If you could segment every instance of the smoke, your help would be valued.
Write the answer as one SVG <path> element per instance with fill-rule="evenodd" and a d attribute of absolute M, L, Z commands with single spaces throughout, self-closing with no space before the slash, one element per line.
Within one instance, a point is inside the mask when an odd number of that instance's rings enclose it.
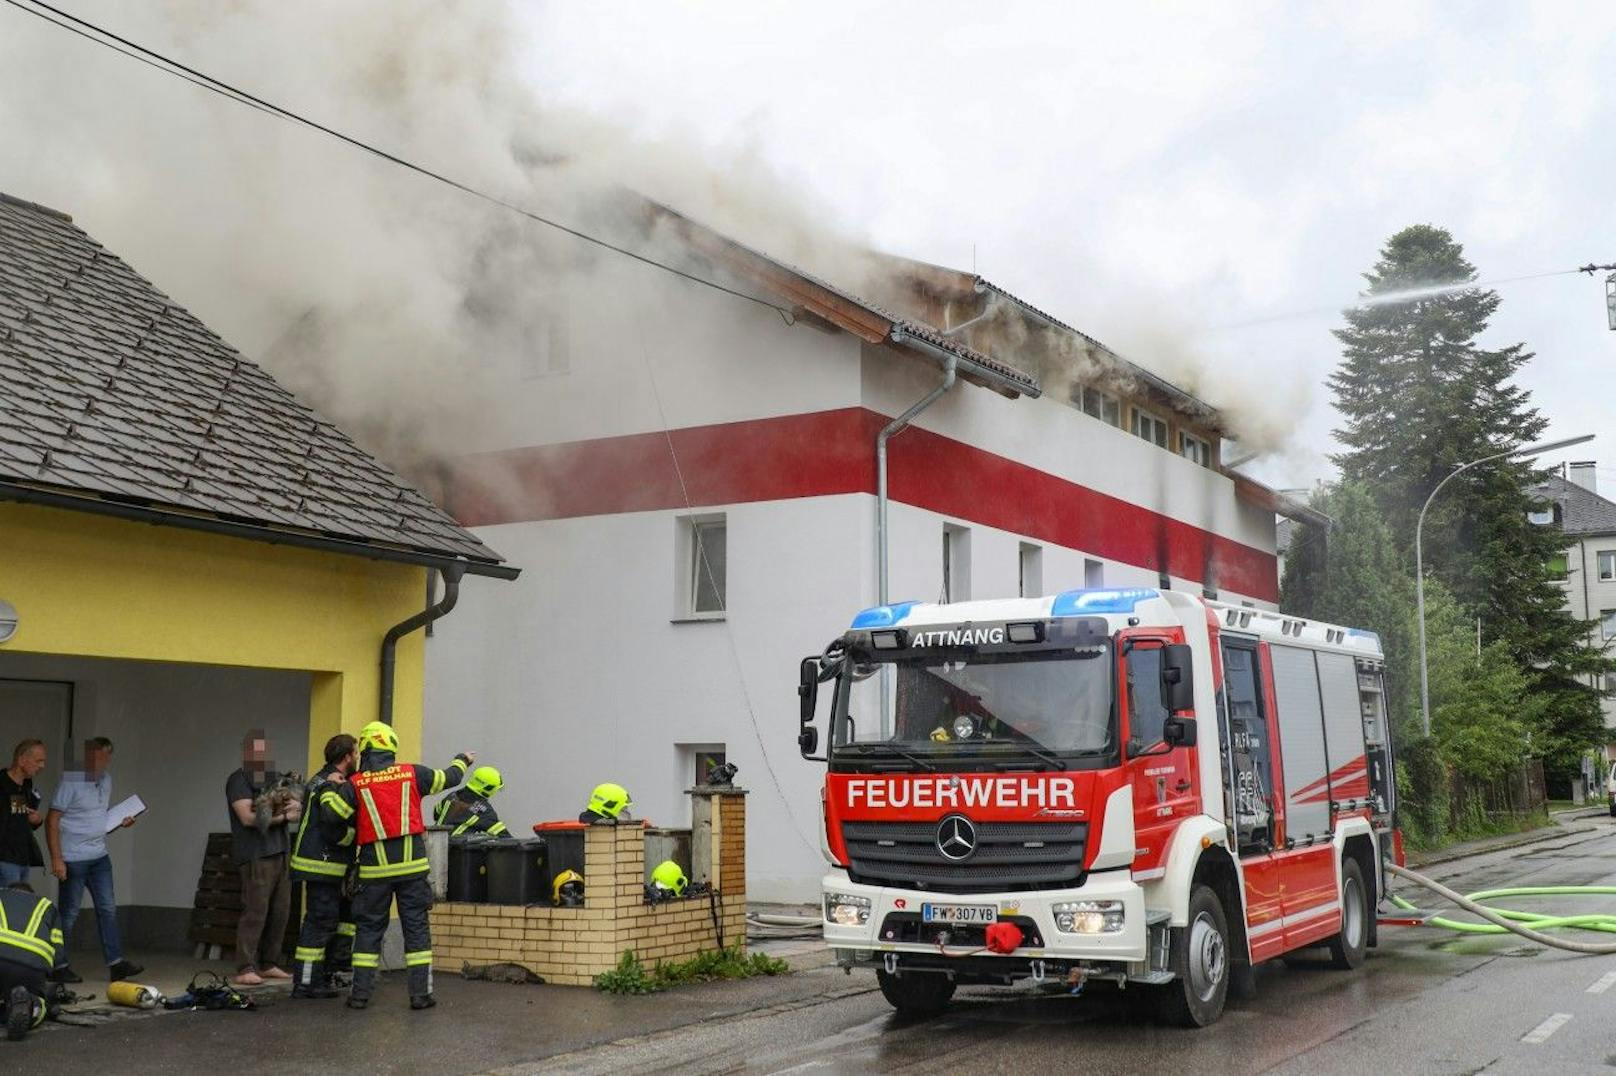
<path fill-rule="evenodd" d="M 213 95 L 7 8 L 0 43 L 0 133 L 13 151 L 0 161 L 0 189 L 62 210 L 373 451 L 405 471 L 522 433 L 528 410 L 511 399 L 513 383 L 540 392 L 553 364 L 566 362 L 564 337 L 575 320 L 657 308 L 677 284 L 669 277 L 313 132 Z M 504 199 L 666 259 L 688 257 L 623 189 L 628 187 L 823 274 L 857 271 L 860 244 L 840 234 L 831 214 L 778 183 L 749 148 L 701 146 L 694 138 L 637 139 L 611 119 L 543 106 L 523 79 L 525 33 L 508 4 L 391 0 L 330 4 L 281 0 L 178 0 L 138 6 L 108 2 L 76 4 L 75 13 L 257 95 Z"/>

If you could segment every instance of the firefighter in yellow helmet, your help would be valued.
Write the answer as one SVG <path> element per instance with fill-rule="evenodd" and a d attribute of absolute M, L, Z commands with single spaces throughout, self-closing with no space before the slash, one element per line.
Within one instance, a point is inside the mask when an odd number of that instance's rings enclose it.
<path fill-rule="evenodd" d="M 509 832 L 490 802 L 491 798 L 503 785 L 502 777 L 498 769 L 490 766 L 481 766 L 473 770 L 464 787 L 439 801 L 434 810 L 434 820 L 437 825 L 452 827 L 451 835 L 484 834 L 494 837 L 509 837 Z"/>
<path fill-rule="evenodd" d="M 552 885 L 552 903 L 559 907 L 579 907 L 583 905 L 584 897 L 584 877 L 575 870 L 567 869 L 556 875 Z"/>
<path fill-rule="evenodd" d="M 377 721 L 369 724 L 359 733 L 360 761 L 358 770 L 347 780 L 322 791 L 320 803 L 353 829 L 357 844 L 358 886 L 352 900 L 356 929 L 352 960 L 354 975 L 348 1003 L 351 1008 L 366 1008 L 373 993 L 383 937 L 395 897 L 404 940 L 411 1009 L 427 1009 L 436 1004 L 432 991 L 432 957 L 428 913 L 432 902 L 420 799 L 458 785 L 476 758 L 472 752 L 460 752 L 444 770 L 396 761 L 397 737 L 390 725 Z"/>
<path fill-rule="evenodd" d="M 688 880 L 682 868 L 673 860 L 665 860 L 652 871 L 652 886 L 663 899 L 682 897 L 688 885 Z"/>
<path fill-rule="evenodd" d="M 626 821 L 630 818 L 625 809 L 633 804 L 627 789 L 618 784 L 609 782 L 597 785 L 592 791 L 586 810 L 579 815 L 579 822 L 609 822 Z"/>

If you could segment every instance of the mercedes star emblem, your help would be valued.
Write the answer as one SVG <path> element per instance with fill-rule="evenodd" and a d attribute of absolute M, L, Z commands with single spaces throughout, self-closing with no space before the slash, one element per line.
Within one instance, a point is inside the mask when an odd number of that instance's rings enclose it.
<path fill-rule="evenodd" d="M 971 856 L 975 850 L 977 841 L 976 827 L 970 820 L 960 815 L 950 815 L 942 820 L 937 830 L 936 843 L 939 852 L 946 858 L 953 861 L 961 861 Z"/>

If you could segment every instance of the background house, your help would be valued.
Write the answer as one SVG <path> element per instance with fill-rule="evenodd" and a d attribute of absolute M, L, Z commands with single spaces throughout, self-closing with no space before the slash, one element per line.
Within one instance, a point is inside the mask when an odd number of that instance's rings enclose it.
<path fill-rule="evenodd" d="M 240 763 L 242 738 L 250 727 L 267 729 L 282 768 L 309 771 L 332 733 L 356 730 L 378 714 L 382 635 L 426 605 L 430 568 L 512 579 L 496 554 L 132 269 L 57 211 L 0 194 L 0 751 L 29 736 L 46 740 L 50 763 L 41 780 L 48 796 L 91 735 L 114 741 L 114 795 L 140 794 L 150 808 L 137 826 L 109 837 L 120 907 L 132 944 L 183 944 L 207 834 L 227 827 L 224 781 Z M 398 645 L 393 718 L 408 754 L 420 750 L 422 639 L 416 632 Z"/>

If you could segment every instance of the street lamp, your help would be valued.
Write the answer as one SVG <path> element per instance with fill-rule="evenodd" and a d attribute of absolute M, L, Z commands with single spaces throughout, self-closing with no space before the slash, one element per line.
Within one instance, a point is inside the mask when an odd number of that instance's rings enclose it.
<path fill-rule="evenodd" d="M 1422 731 L 1425 737 L 1430 737 L 1430 719 L 1427 652 L 1423 581 L 1422 529 L 1427 510 L 1437 494 L 1450 480 L 1465 471 L 1483 464 L 1506 458 L 1540 455 L 1555 450 L 1585 443 L 1594 439 L 1594 435 L 1590 434 L 1546 443 L 1524 446 L 1490 455 L 1461 465 L 1441 480 L 1426 499 L 1418 516 L 1415 539 L 1416 550 L 1416 587 L 1419 640 Z"/>

